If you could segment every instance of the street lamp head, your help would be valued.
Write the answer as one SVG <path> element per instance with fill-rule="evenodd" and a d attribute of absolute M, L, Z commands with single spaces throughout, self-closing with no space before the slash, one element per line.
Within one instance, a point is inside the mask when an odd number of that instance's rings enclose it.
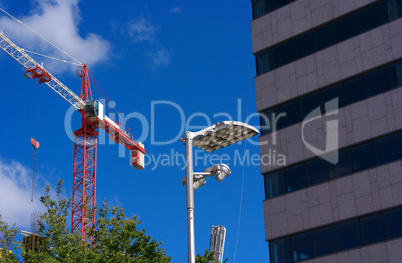
<path fill-rule="evenodd" d="M 209 152 L 211 152 L 230 145 L 251 137 L 255 135 L 259 134 L 259 132 L 256 128 L 245 123 L 234 121 L 223 121 L 196 133 L 193 139 L 193 146 L 204 149 Z"/>
<path fill-rule="evenodd" d="M 213 166 L 204 170 L 204 172 L 211 172 L 212 174 L 216 174 L 216 175 L 215 179 L 219 182 L 220 182 L 230 174 L 231 172 L 230 168 L 227 165 L 223 164 L 220 164 Z"/>

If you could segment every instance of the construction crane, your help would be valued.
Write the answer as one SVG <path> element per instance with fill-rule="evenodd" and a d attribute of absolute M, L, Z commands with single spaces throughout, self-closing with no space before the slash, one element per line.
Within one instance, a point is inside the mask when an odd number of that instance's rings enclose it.
<path fill-rule="evenodd" d="M 78 110 L 81 114 L 81 128 L 77 130 L 73 133 L 75 137 L 74 150 L 73 189 L 72 214 L 72 220 L 71 233 L 79 232 L 83 241 L 87 233 L 86 229 L 90 229 L 95 227 L 95 213 L 94 208 L 96 204 L 96 174 L 97 152 L 97 144 L 98 128 L 103 129 L 115 143 L 119 143 L 123 145 L 131 151 L 131 164 L 139 170 L 144 168 L 144 158 L 145 150 L 142 143 L 133 141 L 127 132 L 123 130 L 122 125 L 106 116 L 104 104 L 97 100 L 93 100 L 89 79 L 88 70 L 87 66 L 84 64 L 77 68 L 77 75 L 82 78 L 81 91 L 80 96 L 78 96 L 40 65 L 21 48 L 15 44 L 0 31 L 0 48 L 2 49 L 26 68 L 25 76 L 30 79 L 39 79 L 39 84 L 44 83 L 48 86 Z"/>

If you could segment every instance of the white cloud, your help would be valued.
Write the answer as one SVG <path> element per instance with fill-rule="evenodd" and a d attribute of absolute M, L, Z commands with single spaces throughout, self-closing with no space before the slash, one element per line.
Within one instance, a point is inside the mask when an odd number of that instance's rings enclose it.
<path fill-rule="evenodd" d="M 132 41 L 135 42 L 154 41 L 155 27 L 149 20 L 145 20 L 145 18 L 141 18 L 139 19 L 134 19 L 129 22 L 128 27 L 128 33 Z"/>
<path fill-rule="evenodd" d="M 181 9 L 178 7 L 173 7 L 167 12 L 176 13 L 181 13 Z"/>
<path fill-rule="evenodd" d="M 150 57 L 152 62 L 152 66 L 155 67 L 163 66 L 166 65 L 170 64 L 171 60 L 171 54 L 164 48 L 160 48 L 160 49 L 155 51 L 155 52 L 150 53 Z"/>
<path fill-rule="evenodd" d="M 127 24 L 127 30 L 123 32 L 129 35 L 132 41 L 136 43 L 144 42 L 148 41 L 151 45 L 147 46 L 153 51 L 147 52 L 147 62 L 151 69 L 155 69 L 156 67 L 163 66 L 170 64 L 172 59 L 169 51 L 160 44 L 158 39 L 156 35 L 158 26 L 154 25 L 150 20 L 143 17 L 139 18 L 133 19 Z"/>
<path fill-rule="evenodd" d="M 106 60 L 110 49 L 110 43 L 97 34 L 92 33 L 82 36 L 79 34 L 78 25 L 82 21 L 78 6 L 78 0 L 35 0 L 35 7 L 32 13 L 25 17 L 17 18 L 25 24 L 81 62 L 91 66 Z M 5 34 L 7 36 L 20 47 L 47 55 L 65 59 L 71 61 L 71 59 L 67 57 L 44 41 L 10 18 L 3 15 L 0 19 L 1 28 Z M 58 62 L 57 63 L 45 61 L 45 67 L 56 73 L 71 68 Z"/>
<path fill-rule="evenodd" d="M 45 185 L 51 184 L 43 178 L 40 174 L 35 174 L 35 183 L 34 202 L 31 202 L 32 180 L 32 170 L 17 161 L 7 161 L 0 158 L 0 213 L 2 216 L 2 220 L 5 221 L 11 225 L 15 223 L 21 229 L 30 230 L 31 213 L 37 211 L 44 212 L 44 207 L 38 198 L 43 195 Z"/>

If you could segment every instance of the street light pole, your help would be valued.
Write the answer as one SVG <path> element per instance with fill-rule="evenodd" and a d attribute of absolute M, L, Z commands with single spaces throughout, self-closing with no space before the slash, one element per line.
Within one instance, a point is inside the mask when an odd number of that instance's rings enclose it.
<path fill-rule="evenodd" d="M 193 140 L 191 132 L 186 132 L 185 136 L 186 156 L 186 179 L 187 183 L 186 185 L 187 207 L 187 221 L 188 243 L 188 263 L 195 263 L 195 248 L 194 225 L 194 201 L 193 178 L 193 165 L 192 146 Z"/>
<path fill-rule="evenodd" d="M 195 263 L 195 248 L 194 225 L 194 190 L 205 183 L 205 178 L 216 175 L 216 180 L 220 182 L 230 173 L 230 168 L 224 164 L 216 165 L 206 169 L 201 173 L 194 173 L 193 168 L 193 155 L 192 150 L 193 146 L 206 150 L 208 153 L 225 147 L 251 137 L 260 133 L 257 129 L 247 124 L 235 121 L 223 121 L 197 132 L 193 132 L 187 131 L 181 141 L 185 143 L 186 151 L 186 176 L 184 181 L 182 181 L 186 186 L 187 208 L 187 221 L 188 243 L 188 263 Z M 196 184 L 194 184 L 194 174 L 196 177 Z"/>

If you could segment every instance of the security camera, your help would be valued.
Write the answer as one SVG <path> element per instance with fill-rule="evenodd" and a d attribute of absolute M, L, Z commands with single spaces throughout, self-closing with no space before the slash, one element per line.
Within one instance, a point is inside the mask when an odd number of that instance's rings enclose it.
<path fill-rule="evenodd" d="M 193 175 L 193 190 L 195 190 L 206 183 L 206 178 L 209 177 L 216 175 L 215 179 L 219 182 L 220 182 L 231 173 L 230 169 L 227 165 L 223 164 L 219 164 L 208 168 L 203 171 L 203 173 L 198 173 L 194 172 Z M 183 185 L 186 185 L 187 181 L 187 177 L 180 178 Z"/>
<path fill-rule="evenodd" d="M 216 175 L 215 179 L 219 182 L 220 182 L 231 173 L 231 171 L 229 167 L 227 165 L 223 164 L 217 164 L 219 165 L 215 165 L 204 170 L 204 172 L 210 172 L 215 175 Z"/>
<path fill-rule="evenodd" d="M 193 184 L 193 189 L 194 191 L 200 187 L 201 186 L 205 184 L 206 182 L 205 178 L 201 175 L 194 175 Z M 181 180 L 181 182 L 184 184 L 182 185 L 186 185 L 186 177 L 183 177 Z"/>

